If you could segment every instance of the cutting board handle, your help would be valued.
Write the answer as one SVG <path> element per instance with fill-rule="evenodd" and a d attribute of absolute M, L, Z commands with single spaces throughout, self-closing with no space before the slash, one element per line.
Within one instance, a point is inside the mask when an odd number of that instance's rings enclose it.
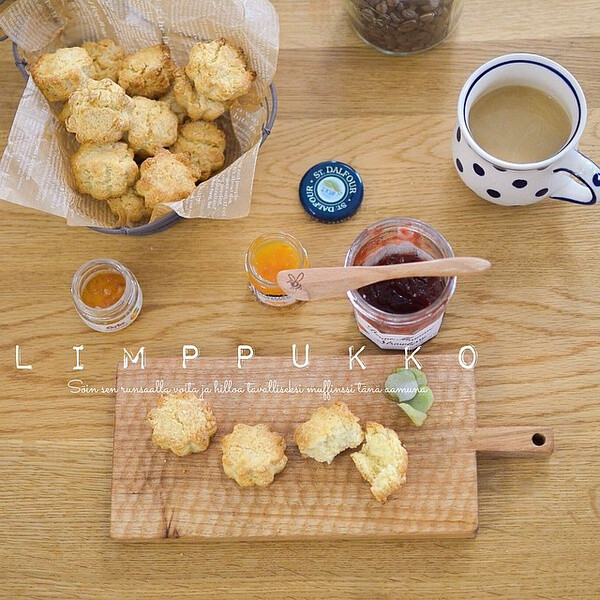
<path fill-rule="evenodd" d="M 554 435 L 552 429 L 545 427 L 521 426 L 510 426 L 506 427 L 485 427 L 475 429 L 474 442 L 475 449 L 478 453 L 490 456 L 523 457 L 535 457 L 550 456 L 554 449 Z"/>

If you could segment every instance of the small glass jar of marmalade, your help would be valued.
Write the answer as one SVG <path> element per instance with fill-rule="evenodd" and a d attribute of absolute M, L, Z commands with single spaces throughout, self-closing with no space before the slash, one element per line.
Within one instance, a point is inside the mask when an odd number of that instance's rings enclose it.
<path fill-rule="evenodd" d="M 77 312 L 84 323 L 94 330 L 102 332 L 116 331 L 124 328 L 131 324 L 138 316 L 142 306 L 143 296 L 138 282 L 134 275 L 122 264 L 114 260 L 106 258 L 98 258 L 86 262 L 75 272 L 71 286 L 71 292 Z"/>
<path fill-rule="evenodd" d="M 283 232 L 274 232 L 261 235 L 252 242 L 245 256 L 245 267 L 251 290 L 260 302 L 274 306 L 284 306 L 292 304 L 296 301 L 285 294 L 277 282 L 277 275 L 281 270 L 305 268 L 309 266 L 307 252 L 298 239 L 291 235 Z"/>
<path fill-rule="evenodd" d="M 446 305 L 455 291 L 456 277 L 413 277 L 395 279 L 376 283 L 347 293 L 353 307 L 358 329 L 382 349 L 414 349 L 435 336 L 439 332 Z M 434 259 L 453 257 L 453 251 L 448 243 L 439 232 L 425 223 L 414 219 L 397 217 L 385 219 L 369 226 L 356 238 L 346 255 L 345 266 L 373 266 L 417 262 Z"/>

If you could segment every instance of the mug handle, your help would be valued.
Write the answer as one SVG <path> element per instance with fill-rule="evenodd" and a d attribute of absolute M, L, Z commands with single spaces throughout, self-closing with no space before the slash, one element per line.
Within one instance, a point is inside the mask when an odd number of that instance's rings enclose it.
<path fill-rule="evenodd" d="M 594 205 L 597 201 L 597 197 L 600 192 L 600 167 L 584 155 L 577 150 L 573 150 L 566 154 L 564 158 L 552 172 L 565 174 L 560 176 L 563 181 L 556 193 L 550 194 L 551 198 L 584 205 Z"/>

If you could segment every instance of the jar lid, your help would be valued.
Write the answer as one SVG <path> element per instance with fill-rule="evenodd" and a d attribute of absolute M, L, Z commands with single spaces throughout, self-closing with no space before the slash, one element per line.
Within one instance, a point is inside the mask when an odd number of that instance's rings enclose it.
<path fill-rule="evenodd" d="M 355 214 L 362 202 L 364 189 L 362 180 L 358 172 L 346 163 L 332 160 L 318 163 L 309 169 L 302 178 L 299 187 L 300 201 L 306 212 L 314 218 L 322 222 L 333 223 L 345 220 Z"/>

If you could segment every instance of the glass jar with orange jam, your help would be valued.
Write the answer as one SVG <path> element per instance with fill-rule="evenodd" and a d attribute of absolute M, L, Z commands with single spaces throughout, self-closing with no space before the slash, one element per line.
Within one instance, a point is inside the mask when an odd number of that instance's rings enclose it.
<path fill-rule="evenodd" d="M 124 328 L 131 324 L 138 316 L 142 306 L 143 296 L 138 282 L 134 275 L 125 266 L 118 262 L 107 258 L 97 258 L 84 263 L 75 273 L 72 282 L 71 291 L 76 310 L 84 323 L 94 330 L 102 332 L 116 331 Z"/>
<path fill-rule="evenodd" d="M 277 283 L 277 276 L 280 271 L 288 269 L 305 268 L 309 265 L 307 252 L 298 239 L 291 235 L 283 232 L 273 232 L 262 235 L 254 240 L 246 253 L 245 262 L 245 268 L 250 284 L 250 288 L 258 300 L 266 304 L 274 306 L 285 306 L 296 302 L 285 294 Z"/>

